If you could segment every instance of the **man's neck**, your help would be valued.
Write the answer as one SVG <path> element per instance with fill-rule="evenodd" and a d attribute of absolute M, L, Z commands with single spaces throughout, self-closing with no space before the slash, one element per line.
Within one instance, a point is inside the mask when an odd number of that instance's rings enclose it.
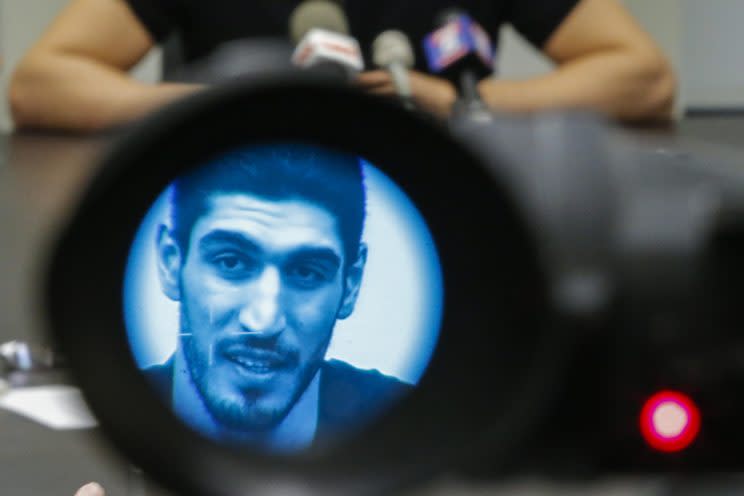
<path fill-rule="evenodd" d="M 246 440 L 250 444 L 255 444 L 276 452 L 295 452 L 310 446 L 314 439 L 318 422 L 319 389 L 321 370 L 319 369 L 309 385 L 284 419 L 272 430 L 257 436 L 230 430 L 219 424 L 207 409 L 197 388 L 193 381 L 181 345 L 175 355 L 173 375 L 172 404 L 177 415 L 188 425 L 202 434 L 215 440 L 236 441 Z"/>

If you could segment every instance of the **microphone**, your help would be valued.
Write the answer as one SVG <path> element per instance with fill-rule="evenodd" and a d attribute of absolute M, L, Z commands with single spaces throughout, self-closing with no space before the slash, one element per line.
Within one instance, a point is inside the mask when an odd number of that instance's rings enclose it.
<path fill-rule="evenodd" d="M 409 74 L 408 70 L 414 66 L 415 56 L 408 37 L 402 32 L 395 30 L 388 30 L 377 36 L 372 46 L 374 64 L 382 68 L 387 69 L 390 74 L 397 93 L 407 109 L 414 109 Z"/>
<path fill-rule="evenodd" d="M 297 66 L 306 69 L 320 70 L 347 80 L 351 79 L 364 69 L 363 57 L 358 41 L 350 36 L 347 19 L 339 6 L 327 0 L 307 0 L 297 7 L 290 18 L 290 36 L 297 45 L 292 57 L 292 63 Z"/>
<path fill-rule="evenodd" d="M 424 41 L 424 49 L 429 67 L 432 72 L 452 81 L 458 89 L 461 99 L 458 103 L 459 110 L 484 117 L 488 110 L 483 102 L 477 87 L 478 81 L 492 74 L 494 56 L 490 38 L 484 29 L 468 15 L 458 10 L 451 10 L 440 16 L 442 26 L 427 36 Z"/>

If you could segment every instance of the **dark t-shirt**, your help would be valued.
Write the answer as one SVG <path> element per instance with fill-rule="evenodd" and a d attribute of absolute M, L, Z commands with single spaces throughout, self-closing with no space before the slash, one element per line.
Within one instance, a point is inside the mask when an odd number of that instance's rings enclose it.
<path fill-rule="evenodd" d="M 372 42 L 379 33 L 389 29 L 399 29 L 407 34 L 416 50 L 416 67 L 420 70 L 427 70 L 421 43 L 426 34 L 433 30 L 436 17 L 445 9 L 456 7 L 464 9 L 491 34 L 494 44 L 498 39 L 498 29 L 504 23 L 510 23 L 534 45 L 540 49 L 579 0 L 345 0 L 344 7 L 352 34 L 359 41 L 368 60 Z M 209 54 L 224 42 L 251 37 L 288 37 L 288 19 L 301 0 L 127 0 L 135 13 L 157 41 L 163 41 L 170 33 L 179 32 L 186 62 L 195 60 Z"/>
<path fill-rule="evenodd" d="M 361 370 L 339 360 L 329 360 L 322 363 L 319 393 L 317 440 L 328 441 L 335 436 L 354 433 L 390 408 L 393 404 L 413 390 L 413 386 L 390 376 L 385 375 L 376 370 Z M 174 358 L 170 358 L 166 363 L 145 368 L 143 373 L 166 402 L 170 403 L 172 396 Z"/>

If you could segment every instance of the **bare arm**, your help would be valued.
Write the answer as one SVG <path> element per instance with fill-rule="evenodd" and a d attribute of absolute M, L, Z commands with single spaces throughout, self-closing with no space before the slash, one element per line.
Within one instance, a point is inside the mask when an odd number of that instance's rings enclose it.
<path fill-rule="evenodd" d="M 627 121 L 640 120 L 668 119 L 671 115 L 676 89 L 675 77 L 666 59 L 650 38 L 617 0 L 582 0 L 546 43 L 544 50 L 558 65 L 557 69 L 546 76 L 524 81 L 485 80 L 479 85 L 484 98 L 492 108 L 515 111 L 527 111 L 560 108 L 584 108 L 596 110 L 618 119 Z"/>
<path fill-rule="evenodd" d="M 81 131 L 98 130 L 136 119 L 153 109 L 181 96 L 196 91 L 197 86 L 178 84 L 147 85 L 132 79 L 127 73 L 147 52 L 153 45 L 153 40 L 123 0 L 73 0 L 19 63 L 11 80 L 9 95 L 12 114 L 17 127 L 50 127 Z"/>

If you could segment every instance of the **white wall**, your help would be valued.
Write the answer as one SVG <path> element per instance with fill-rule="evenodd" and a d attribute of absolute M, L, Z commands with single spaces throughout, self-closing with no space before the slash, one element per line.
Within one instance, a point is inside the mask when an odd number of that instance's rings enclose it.
<path fill-rule="evenodd" d="M 682 74 L 687 86 L 687 104 L 692 107 L 719 107 L 732 106 L 744 107 L 744 0 L 682 0 L 684 7 L 683 29 L 684 33 L 682 48 L 685 58 Z"/>

